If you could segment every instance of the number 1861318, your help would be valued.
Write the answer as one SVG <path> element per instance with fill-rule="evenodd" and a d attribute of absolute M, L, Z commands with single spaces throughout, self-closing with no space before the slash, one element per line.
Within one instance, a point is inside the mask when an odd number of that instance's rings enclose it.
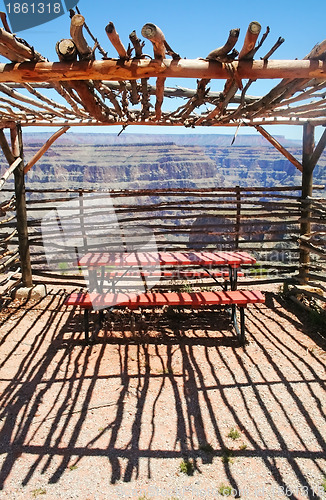
<path fill-rule="evenodd" d="M 47 3 L 41 2 L 25 3 L 11 2 L 6 4 L 8 14 L 59 14 L 63 13 L 62 7 L 61 3 L 56 2 L 56 3 L 49 2 Z"/>

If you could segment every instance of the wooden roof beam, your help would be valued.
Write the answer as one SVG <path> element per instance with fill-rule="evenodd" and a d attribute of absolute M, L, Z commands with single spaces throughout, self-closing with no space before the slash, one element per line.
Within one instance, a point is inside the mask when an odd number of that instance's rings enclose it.
<path fill-rule="evenodd" d="M 255 126 L 255 127 L 257 131 L 261 133 L 261 135 L 265 138 L 279 151 L 301 172 L 303 171 L 303 168 L 301 163 L 288 151 L 272 136 L 262 127 L 258 125 Z"/>
<path fill-rule="evenodd" d="M 41 62 L 37 63 L 27 62 L 12 64 L 0 64 L 0 82 L 22 83 L 29 82 L 41 82 L 83 80 L 87 79 L 120 81 L 154 77 L 190 78 L 229 79 L 229 69 L 230 63 L 225 64 L 217 61 L 193 60 L 189 59 L 154 61 L 134 59 L 124 62 L 115 60 L 63 62 Z M 326 80 L 326 62 L 319 60 L 272 60 L 266 61 L 257 60 L 253 61 L 235 61 L 231 64 L 234 71 L 239 79 L 249 78 L 254 79 L 274 79 L 283 78 L 310 79 L 314 78 Z"/>

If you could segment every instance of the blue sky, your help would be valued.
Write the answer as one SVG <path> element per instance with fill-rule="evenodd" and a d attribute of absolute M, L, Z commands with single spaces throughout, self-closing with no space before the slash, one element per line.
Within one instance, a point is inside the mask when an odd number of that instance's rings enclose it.
<path fill-rule="evenodd" d="M 263 56 L 281 35 L 286 41 L 274 54 L 274 59 L 301 59 L 318 43 L 326 38 L 325 13 L 324 0 L 319 0 L 309 7 L 309 2 L 301 0 L 276 0 L 269 2 L 258 0 L 236 0 L 232 2 L 206 0 L 202 3 L 194 0 L 168 0 L 157 2 L 147 0 L 131 1 L 80 0 L 78 6 L 92 32 L 97 38 L 110 57 L 117 57 L 105 33 L 105 27 L 110 21 L 114 23 L 122 41 L 127 46 L 129 33 L 135 29 L 139 37 L 143 25 L 147 22 L 153 22 L 162 29 L 169 44 L 180 55 L 189 59 L 204 57 L 212 50 L 224 44 L 231 28 L 240 28 L 240 37 L 236 48 L 240 50 L 249 22 L 256 20 L 262 25 L 262 33 L 270 26 L 270 34 L 256 57 Z M 55 45 L 58 40 L 70 37 L 69 30 L 70 23 L 69 14 L 61 17 L 40 26 L 19 32 L 18 35 L 25 39 L 50 60 L 57 60 Z M 289 138 L 302 139 L 302 128 L 298 126 L 277 126 L 268 128 L 275 134 L 282 134 Z M 127 132 L 180 133 L 191 133 L 190 129 L 149 127 L 135 127 Z M 278 82 L 274 80 L 252 85 L 250 95 L 262 95 Z M 197 128 L 194 133 L 233 133 L 234 129 L 210 128 Z M 212 90 L 222 90 L 224 81 L 217 81 L 210 85 Z M 116 132 L 115 127 L 104 128 L 96 128 L 95 132 Z M 183 80 L 180 85 L 194 87 L 196 82 Z M 151 42 L 146 41 L 145 52 L 152 54 Z M 0 0 L 0 8 L 4 10 L 4 1 Z M 244 133 L 253 133 L 249 128 Z M 317 136 L 322 132 L 317 129 Z"/>

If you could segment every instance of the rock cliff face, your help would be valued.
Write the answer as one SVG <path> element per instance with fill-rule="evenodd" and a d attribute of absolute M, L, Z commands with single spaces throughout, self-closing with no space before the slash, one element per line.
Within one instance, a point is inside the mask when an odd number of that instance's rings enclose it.
<path fill-rule="evenodd" d="M 112 134 L 67 134 L 56 142 L 31 170 L 27 175 L 26 182 L 27 187 L 66 188 L 132 188 L 235 186 L 255 186 L 300 185 L 302 176 L 299 171 L 266 141 L 258 136 L 238 136 L 236 143 L 231 146 L 232 136 L 204 135 L 191 136 L 183 135 L 123 135 L 118 138 Z M 30 136 L 26 133 L 24 138 L 25 144 L 24 152 L 26 160 L 32 157 L 48 137 L 44 134 Z M 315 169 L 314 182 L 320 184 L 326 184 L 326 154 L 324 153 Z M 279 139 L 296 158 L 301 159 L 301 144 Z M 2 157 L 1 172 L 7 167 Z"/>

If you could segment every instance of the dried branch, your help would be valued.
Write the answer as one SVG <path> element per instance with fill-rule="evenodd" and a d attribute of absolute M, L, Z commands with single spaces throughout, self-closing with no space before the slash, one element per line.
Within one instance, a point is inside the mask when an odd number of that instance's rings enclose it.
<path fill-rule="evenodd" d="M 42 55 L 35 51 L 33 47 L 29 46 L 25 41 L 16 37 L 15 35 L 8 32 L 2 28 L 0 28 L 0 44 L 8 49 L 8 51 L 12 54 L 16 54 L 16 57 L 13 55 L 11 60 L 14 62 L 31 61 L 41 62 L 47 60 Z"/>
<path fill-rule="evenodd" d="M 83 32 L 83 27 L 85 23 L 85 20 L 83 16 L 79 14 L 75 14 L 71 19 L 70 34 L 76 46 L 81 59 L 84 60 L 89 60 L 93 58 L 93 54 L 92 49 L 88 45 L 84 37 Z"/>
<path fill-rule="evenodd" d="M 258 22 L 254 21 L 249 24 L 246 34 L 243 46 L 239 54 L 239 60 L 250 59 L 252 59 L 254 54 L 254 50 L 257 39 L 261 30 L 261 26 Z"/>
<path fill-rule="evenodd" d="M 51 146 L 55 141 L 58 138 L 62 135 L 69 130 L 70 127 L 62 127 L 62 128 L 53 134 L 39 150 L 27 164 L 25 165 L 24 170 L 24 174 L 26 174 L 35 164 Z"/>
<path fill-rule="evenodd" d="M 206 59 L 211 60 L 217 60 L 222 62 L 226 62 L 230 61 L 230 57 L 227 57 L 228 53 L 232 50 L 238 40 L 240 30 L 238 27 L 237 29 L 233 29 L 229 31 L 229 36 L 226 42 L 223 46 L 216 49 L 210 52 L 206 58 Z M 235 55 L 234 59 L 238 54 L 238 53 L 234 54 L 233 52 L 232 57 Z"/>
<path fill-rule="evenodd" d="M 77 48 L 73 40 L 69 39 L 63 39 L 59 41 L 58 41 L 55 48 L 60 61 L 73 61 L 77 60 L 77 55 L 78 53 Z"/>
<path fill-rule="evenodd" d="M 110 41 L 118 53 L 121 60 L 122 59 L 128 59 L 128 55 L 126 50 L 122 43 L 118 34 L 115 29 L 114 23 L 110 22 L 109 23 L 105 29 L 107 35 Z"/>
<path fill-rule="evenodd" d="M 141 58 L 142 54 L 142 50 L 144 46 L 145 42 L 143 42 L 137 37 L 135 29 L 129 36 L 129 38 L 135 50 L 135 58 Z"/>
<path fill-rule="evenodd" d="M 166 51 L 165 41 L 165 37 L 161 29 L 156 25 L 151 23 L 147 23 L 142 27 L 141 34 L 152 42 L 153 46 L 154 54 L 154 59 L 162 59 L 165 57 Z"/>
<path fill-rule="evenodd" d="M 0 190 L 1 190 L 6 181 L 9 177 L 15 170 L 17 167 L 22 161 L 23 160 L 19 157 L 14 160 L 14 161 L 6 171 L 5 171 L 0 180 Z"/>

